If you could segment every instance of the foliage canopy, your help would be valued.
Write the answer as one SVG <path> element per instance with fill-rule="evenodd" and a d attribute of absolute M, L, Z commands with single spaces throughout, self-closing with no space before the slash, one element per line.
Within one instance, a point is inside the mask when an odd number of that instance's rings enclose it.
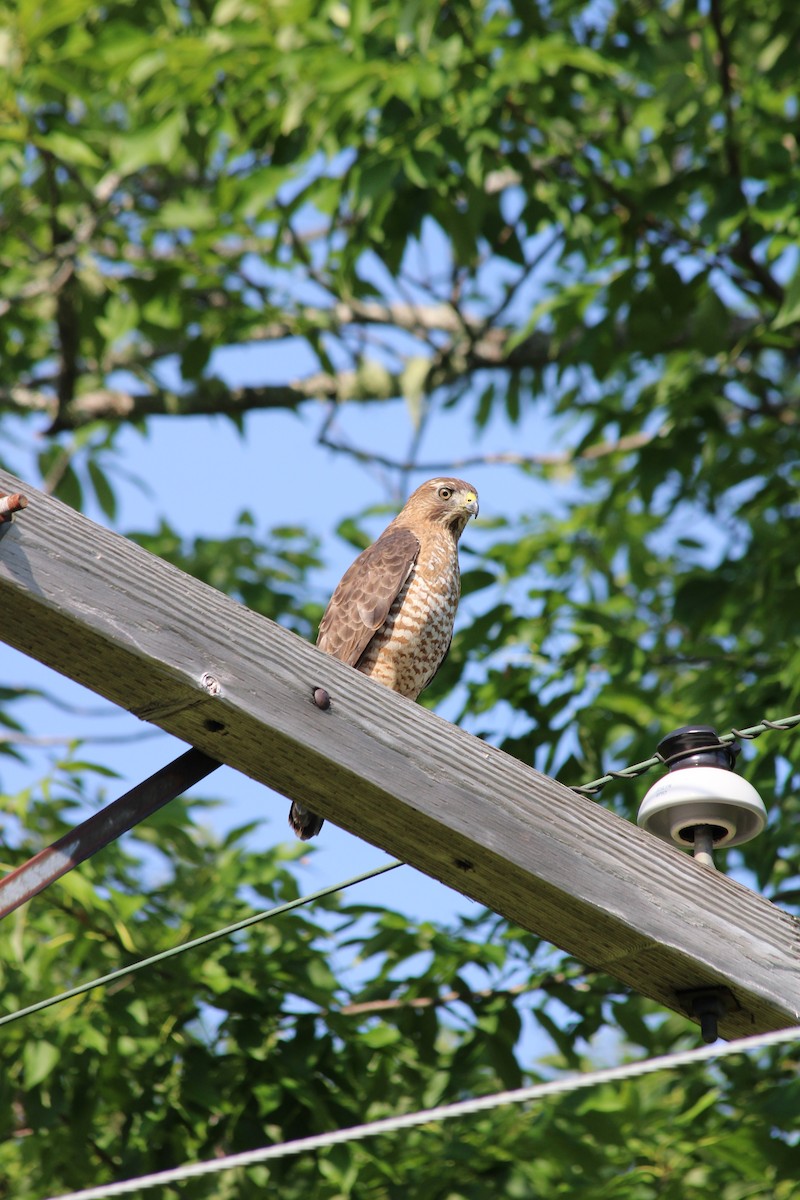
<path fill-rule="evenodd" d="M 35 448 L 41 482 L 73 505 L 95 502 L 116 521 L 121 430 L 222 415 L 248 431 L 277 410 L 319 410 L 325 439 L 343 454 L 383 466 L 398 493 L 419 470 L 428 429 L 471 428 L 470 468 L 514 498 L 508 477 L 548 481 L 554 499 L 545 512 L 511 504 L 474 539 L 464 582 L 471 609 L 427 703 L 454 691 L 465 725 L 571 784 L 649 755 L 664 732 L 693 720 L 725 728 L 796 712 L 800 695 L 796 551 L 800 313 L 797 93 L 800 10 L 786 0 L 519 2 L 173 0 L 21 2 L 0 5 L 0 461 L 14 471 Z M 5 1029 L 0 1196 L 36 1196 L 516 1084 L 537 1073 L 585 1064 L 588 1040 L 612 1027 L 626 1036 L 614 1051 L 654 1053 L 683 1043 L 688 1027 L 487 913 L 439 927 L 346 898 L 219 945 L 190 970 L 171 968 Z M 622 1199 L 792 1197 L 798 1093 L 786 1053 L 560 1100 L 535 1114 L 505 1111 L 404 1137 L 184 1188 L 182 1196 L 254 1196 L 277 1184 L 283 1195 L 379 1197 L 455 1197 L 569 1195 Z M 214 839 L 196 812 L 177 804 L 0 930 L 5 1008 L 9 1009 L 296 892 L 290 853 L 250 849 L 249 830 Z M 135 534 L 149 547 L 308 637 L 320 613 L 320 531 L 282 524 L 264 534 L 248 512 L 225 539 L 160 525 Z M 749 881 L 786 906 L 798 901 L 797 788 L 789 735 L 765 736 L 741 766 L 771 808 L 767 834 L 728 859 Z M 66 829 L 62 797 L 92 803 L 98 776 L 77 753 L 6 801 L 8 863 L 16 863 Z M 339 414 L 404 405 L 409 413 L 409 453 L 371 453 L 337 439 Z M 500 417 L 512 433 L 539 419 L 548 441 L 495 453 L 490 439 Z M 548 1063 L 527 1061 L 518 1036 L 523 1025 L 547 1032 L 556 1050 Z M 226 353 L 261 349 L 256 381 L 231 383 Z M 4 688 L 0 720 L 15 734 L 20 693 Z M 636 799 L 622 786 L 602 798 L 632 816 Z M 341 511 L 343 533 L 358 542 L 365 527 Z M 457 468 L 442 437 L 435 464 Z"/>

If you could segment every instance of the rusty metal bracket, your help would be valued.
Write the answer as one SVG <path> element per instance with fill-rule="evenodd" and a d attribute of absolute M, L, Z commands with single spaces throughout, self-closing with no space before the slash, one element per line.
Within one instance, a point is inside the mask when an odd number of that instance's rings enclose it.
<path fill-rule="evenodd" d="M 14 514 L 22 510 L 28 506 L 28 500 L 26 496 L 20 493 L 8 494 L 0 493 L 0 538 L 7 530 L 14 518 Z"/>
<path fill-rule="evenodd" d="M 221 764 L 196 748 L 192 748 L 76 827 L 0 880 L 0 920 L 61 877 L 211 773 Z"/>

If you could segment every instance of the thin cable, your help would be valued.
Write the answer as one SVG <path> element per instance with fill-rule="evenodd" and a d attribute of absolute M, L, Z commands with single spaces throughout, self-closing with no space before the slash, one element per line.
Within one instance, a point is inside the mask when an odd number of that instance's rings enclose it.
<path fill-rule="evenodd" d="M 663 764 L 664 758 L 657 754 L 646 760 L 608 773 L 586 784 L 573 786 L 571 790 L 589 796 L 597 794 L 609 783 L 615 780 L 624 780 L 640 776 L 659 764 Z M 775 720 L 762 720 L 759 724 L 743 730 L 734 729 L 719 736 L 717 745 L 726 745 L 739 739 L 753 740 L 768 730 L 783 732 L 800 725 L 800 713 Z"/>
<path fill-rule="evenodd" d="M 268 910 L 264 910 L 234 923 L 113 971 L 26 1007 L 0 1017 L 0 1027 L 7 1024 L 94 989 L 108 984 L 188 951 L 224 938 L 251 926 L 373 878 L 403 865 L 399 860 L 394 860 L 375 869 L 285 903 Z"/>
<path fill-rule="evenodd" d="M 282 1143 L 202 1162 L 193 1163 L 136 1178 L 51 1197 L 46 1200 L 102 1200 L 206 1175 L 318 1150 L 379 1135 L 488 1110 L 505 1105 L 532 1101 L 685 1066 L 800 1040 L 800 1025 L 788 1029 L 739 1039 L 726 1044 L 702 1047 L 485 1096 Z"/>

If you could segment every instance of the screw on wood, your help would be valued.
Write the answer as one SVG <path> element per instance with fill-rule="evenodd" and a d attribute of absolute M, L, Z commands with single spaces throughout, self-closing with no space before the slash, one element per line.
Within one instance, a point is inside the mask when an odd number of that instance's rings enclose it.
<path fill-rule="evenodd" d="M 316 687 L 313 691 L 313 699 L 316 706 L 322 710 L 328 710 L 331 705 L 330 697 L 327 691 L 321 687 Z"/>
<path fill-rule="evenodd" d="M 28 499 L 22 494 L 17 493 L 13 494 L 0 494 L 0 524 L 9 523 L 13 520 L 14 513 L 22 510 L 28 506 Z"/>

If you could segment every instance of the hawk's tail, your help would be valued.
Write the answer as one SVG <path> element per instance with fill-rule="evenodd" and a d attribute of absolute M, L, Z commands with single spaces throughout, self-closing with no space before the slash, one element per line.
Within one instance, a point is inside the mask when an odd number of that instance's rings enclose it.
<path fill-rule="evenodd" d="M 310 811 L 299 802 L 294 801 L 291 806 L 289 814 L 289 823 L 300 840 L 307 840 L 319 834 L 325 820 Z"/>

